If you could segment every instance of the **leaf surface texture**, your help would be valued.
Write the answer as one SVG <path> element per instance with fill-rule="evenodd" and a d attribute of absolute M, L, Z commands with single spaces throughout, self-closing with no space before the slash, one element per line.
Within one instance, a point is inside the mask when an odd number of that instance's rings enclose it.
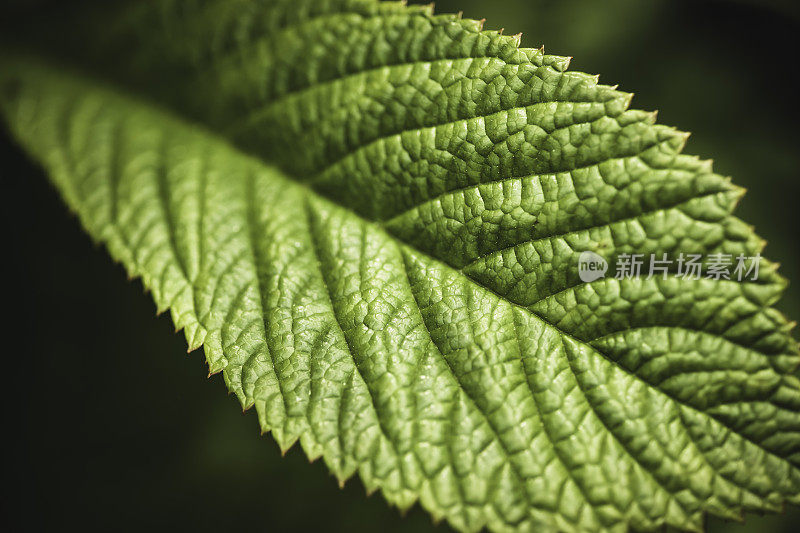
<path fill-rule="evenodd" d="M 309 458 L 321 458 L 341 481 L 358 472 L 365 485 L 403 509 L 418 501 L 435 516 L 462 530 L 651 530 L 666 525 L 698 531 L 705 511 L 728 518 L 800 501 L 800 385 L 792 374 L 799 357 L 789 322 L 772 307 L 786 287 L 773 264 L 762 258 L 758 281 L 686 280 L 673 271 L 664 278 L 579 280 L 579 253 L 590 250 L 612 261 L 624 253 L 677 259 L 680 253 L 757 255 L 764 242 L 732 213 L 743 191 L 712 171 L 711 163 L 681 153 L 687 135 L 656 123 L 654 114 L 629 108 L 630 95 L 567 68 L 567 59 L 520 47 L 517 38 L 482 30 L 480 23 L 388 1 L 209 1 L 138 3 L 86 34 L 98 50 L 76 61 L 83 71 L 102 72 L 110 81 L 11 53 L 0 59 L 3 115 L 19 142 L 42 164 L 89 232 L 150 289 L 156 302 L 184 330 L 191 350 L 203 346 L 211 372 L 222 372 L 229 387 L 285 450 L 299 440 Z"/>

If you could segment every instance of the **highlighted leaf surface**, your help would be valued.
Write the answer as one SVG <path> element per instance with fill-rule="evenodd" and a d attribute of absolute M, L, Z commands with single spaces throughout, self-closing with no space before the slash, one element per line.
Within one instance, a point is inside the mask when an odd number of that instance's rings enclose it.
<path fill-rule="evenodd" d="M 654 114 L 629 109 L 630 95 L 566 69 L 566 59 L 519 47 L 516 39 L 481 30 L 479 23 L 421 8 L 368 1 L 208 1 L 139 3 L 85 37 L 102 51 L 82 61 L 115 83 L 11 53 L 0 59 L 3 116 L 18 141 L 43 165 L 89 232 L 151 290 L 156 301 L 186 333 L 190 348 L 204 347 L 208 362 L 285 450 L 299 440 L 309 458 L 321 457 L 340 480 L 358 473 L 369 490 L 380 489 L 389 501 L 403 508 L 416 502 L 459 529 L 521 530 L 701 529 L 704 512 L 734 519 L 747 510 L 779 510 L 785 501 L 800 503 L 800 384 L 792 373 L 800 358 L 787 321 L 773 308 L 786 283 L 763 258 L 756 281 L 685 279 L 674 272 L 662 278 L 579 280 L 579 253 L 589 250 L 611 260 L 624 253 L 677 259 L 682 254 L 758 255 L 764 243 L 731 212 L 742 193 L 702 160 L 681 154 L 686 134 L 655 124 Z"/>

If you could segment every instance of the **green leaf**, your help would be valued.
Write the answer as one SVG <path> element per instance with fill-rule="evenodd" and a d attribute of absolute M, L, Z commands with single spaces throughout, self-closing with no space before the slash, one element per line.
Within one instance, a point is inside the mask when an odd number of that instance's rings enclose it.
<path fill-rule="evenodd" d="M 519 39 L 481 30 L 481 23 L 416 7 L 370 1 L 208 1 L 139 3 L 84 27 L 80 37 L 97 52 L 72 57 L 88 75 L 26 55 L 7 53 L 0 60 L 3 116 L 19 143 L 45 168 L 86 229 L 151 290 L 160 311 L 168 309 L 193 350 L 203 345 L 211 373 L 220 372 L 245 407 L 255 406 L 261 426 L 286 450 L 298 440 L 310 459 L 321 457 L 341 482 L 357 472 L 369 491 L 380 489 L 388 501 L 404 509 L 416 502 L 461 530 L 652 530 L 664 525 L 699 531 L 705 512 L 729 518 L 800 502 L 800 382 L 791 374 L 800 360 L 789 322 L 772 307 L 786 287 L 773 264 L 761 258 L 758 280 L 686 279 L 673 270 L 665 277 L 580 281 L 577 258 L 588 250 L 612 261 L 627 253 L 676 259 L 682 254 L 760 255 L 764 242 L 731 213 L 743 191 L 713 172 L 710 163 L 681 153 L 687 135 L 655 123 L 655 114 L 629 109 L 630 95 L 566 69 L 567 59 L 519 47 Z"/>

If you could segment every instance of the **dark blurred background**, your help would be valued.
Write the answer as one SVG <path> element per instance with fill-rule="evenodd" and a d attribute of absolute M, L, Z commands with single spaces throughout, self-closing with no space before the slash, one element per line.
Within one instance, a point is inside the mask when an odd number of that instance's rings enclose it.
<path fill-rule="evenodd" d="M 2 519 L 16 522 L 13 531 L 79 527 L 88 531 L 133 529 L 210 531 L 245 530 L 310 531 L 449 531 L 446 525 L 435 526 L 417 506 L 403 518 L 377 495 L 367 498 L 360 482 L 353 478 L 342 491 L 321 462 L 310 465 L 298 447 L 283 457 L 270 436 L 260 437 L 255 414 L 243 414 L 218 375 L 209 380 L 201 352 L 185 355 L 185 343 L 165 315 L 156 319 L 154 306 L 138 281 L 126 281 L 125 272 L 84 234 L 40 171 L 29 163 L 2 132 L 0 139 L 0 215 L 7 235 L 1 252 L 6 273 L 4 333 L 3 438 L 10 445 L 4 454 Z M 782 274 L 794 281 L 779 307 L 793 318 L 800 317 L 800 248 L 797 243 L 800 182 L 800 145 L 797 77 L 800 10 L 795 2 L 766 1 L 632 0 L 455 0 L 437 2 L 437 12 L 463 10 L 466 17 L 487 18 L 486 28 L 523 34 L 524 46 L 545 45 L 550 53 L 574 56 L 573 69 L 602 74 L 601 81 L 635 92 L 634 107 L 660 110 L 660 122 L 694 132 L 686 151 L 715 159 L 716 169 L 750 190 L 738 212 L 768 240 L 767 257 L 782 263 Z M 709 520 L 709 531 L 800 531 L 800 510 L 793 508 L 778 516 L 748 516 L 745 525 Z M 48 1 L 15 0 L 16 8 L 46 15 Z"/>

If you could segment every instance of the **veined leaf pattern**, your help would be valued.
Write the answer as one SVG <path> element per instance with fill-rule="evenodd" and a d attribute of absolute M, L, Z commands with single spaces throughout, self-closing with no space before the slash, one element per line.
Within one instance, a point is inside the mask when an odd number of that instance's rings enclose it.
<path fill-rule="evenodd" d="M 785 501 L 800 502 L 800 384 L 792 374 L 799 354 L 787 320 L 771 307 L 786 287 L 772 263 L 761 258 L 758 281 L 686 279 L 673 272 L 652 278 L 579 280 L 579 253 L 592 251 L 610 260 L 631 253 L 673 258 L 682 253 L 758 256 L 764 242 L 731 213 L 743 192 L 704 161 L 682 153 L 687 134 L 656 124 L 654 114 L 630 109 L 630 95 L 567 68 L 567 59 L 519 47 L 519 38 L 483 30 L 481 23 L 415 6 L 369 0 L 314 1 L 199 0 L 138 3 L 86 37 L 101 50 L 82 65 L 109 74 L 115 86 L 27 57 L 8 55 L 2 60 L 3 114 L 18 141 L 43 165 L 89 232 L 150 289 L 160 309 L 169 309 L 193 350 L 203 345 L 211 372 L 221 372 L 230 388 L 285 450 L 298 441 L 310 458 L 321 457 L 340 481 L 358 473 L 367 487 L 403 509 L 416 502 L 461 530 L 652 530 L 664 525 L 701 530 L 703 512 L 736 519 L 744 511 L 779 510 Z"/>

